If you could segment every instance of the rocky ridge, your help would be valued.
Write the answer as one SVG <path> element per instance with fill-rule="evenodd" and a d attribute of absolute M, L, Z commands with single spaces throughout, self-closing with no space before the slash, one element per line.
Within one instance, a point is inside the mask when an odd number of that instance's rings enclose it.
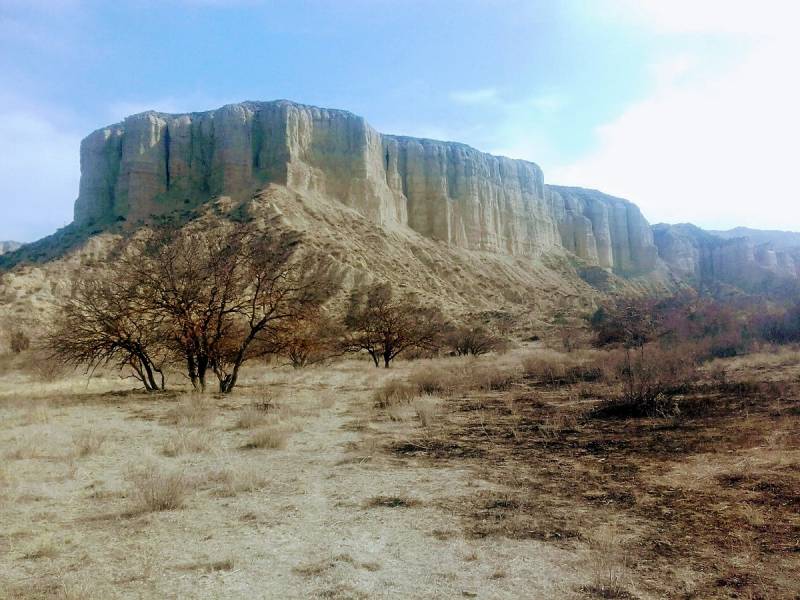
<path fill-rule="evenodd" d="M 236 103 L 213 111 L 177 115 L 151 112 L 142 113 L 90 134 L 81 145 L 81 185 L 75 208 L 75 223 L 91 227 L 120 221 L 133 227 L 167 213 L 192 209 L 219 195 L 244 200 L 269 184 L 280 185 L 301 194 L 335 200 L 385 228 L 407 227 L 427 238 L 455 248 L 531 257 L 565 250 L 590 265 L 596 265 L 626 275 L 646 274 L 657 268 L 657 253 L 649 225 L 634 204 L 593 191 L 544 185 L 542 170 L 534 163 L 486 154 L 463 144 L 381 134 L 360 117 L 346 111 L 317 108 L 286 101 Z"/>
<path fill-rule="evenodd" d="M 800 277 L 800 247 L 777 246 L 771 241 L 763 241 L 764 237 L 758 230 L 745 230 L 753 232 L 753 236 L 724 236 L 717 232 L 709 232 L 689 224 L 668 225 L 658 224 L 653 226 L 654 240 L 661 258 L 675 274 L 701 287 L 721 282 L 752 290 L 757 290 L 777 279 L 796 280 Z"/>

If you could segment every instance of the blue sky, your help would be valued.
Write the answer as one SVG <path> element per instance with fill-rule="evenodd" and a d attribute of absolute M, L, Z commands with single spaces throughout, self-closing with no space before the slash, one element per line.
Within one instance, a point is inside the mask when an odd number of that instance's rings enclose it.
<path fill-rule="evenodd" d="M 684 0 L 458 0 L 303 0 L 262 2 L 255 0 L 0 0 L 0 239 L 31 241 L 69 223 L 79 182 L 79 140 L 93 130 L 149 108 L 172 112 L 206 110 L 235 101 L 286 98 L 306 103 L 346 109 L 364 116 L 380 131 L 461 141 L 487 151 L 535 161 L 543 167 L 547 182 L 595 187 L 637 201 L 650 221 L 691 221 L 706 227 L 748 226 L 800 230 L 800 200 L 794 183 L 800 135 L 800 82 L 795 62 L 800 50 L 793 28 L 800 14 L 792 1 Z"/>

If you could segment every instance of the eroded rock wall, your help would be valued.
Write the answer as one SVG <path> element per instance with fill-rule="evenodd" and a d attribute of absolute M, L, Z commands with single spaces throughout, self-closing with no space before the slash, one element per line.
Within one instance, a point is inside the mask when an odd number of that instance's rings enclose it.
<path fill-rule="evenodd" d="M 659 224 L 653 226 L 654 238 L 660 256 L 674 273 L 700 285 L 723 282 L 749 289 L 755 289 L 773 276 L 792 279 L 800 277 L 798 258 L 800 251 L 777 250 L 769 243 L 757 244 L 747 237 L 731 238 L 726 239 L 689 224 L 670 225 Z"/>
<path fill-rule="evenodd" d="M 74 216 L 79 226 L 124 221 L 136 225 L 163 213 L 192 208 L 218 195 L 245 197 L 272 182 L 301 193 L 316 194 L 341 202 L 379 224 L 407 226 L 426 237 L 460 248 L 524 256 L 566 249 L 591 264 L 625 273 L 644 273 L 655 267 L 656 252 L 649 226 L 633 203 L 588 190 L 545 186 L 541 169 L 533 163 L 485 154 L 463 144 L 380 134 L 354 114 L 279 101 L 229 105 L 215 111 L 177 115 L 149 112 L 131 116 L 122 123 L 96 131 L 81 143 L 81 185 Z"/>

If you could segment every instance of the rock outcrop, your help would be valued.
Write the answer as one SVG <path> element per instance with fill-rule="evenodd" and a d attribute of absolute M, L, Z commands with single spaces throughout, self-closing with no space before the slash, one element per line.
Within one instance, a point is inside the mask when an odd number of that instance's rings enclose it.
<path fill-rule="evenodd" d="M 595 190 L 557 186 L 548 186 L 552 208 L 558 224 L 563 246 L 568 250 L 591 263 L 626 274 L 644 273 L 652 271 L 657 266 L 658 256 L 651 228 L 637 206 L 625 200 L 604 194 Z"/>
<path fill-rule="evenodd" d="M 121 220 L 135 226 L 165 213 L 194 208 L 216 196 L 224 195 L 243 199 L 269 184 L 281 185 L 301 194 L 313 194 L 341 202 L 374 222 L 389 227 L 406 226 L 424 236 L 457 248 L 495 252 L 515 256 L 535 256 L 545 252 L 567 250 L 588 263 L 629 275 L 652 271 L 658 259 L 649 226 L 633 203 L 588 190 L 546 186 L 541 169 L 533 163 L 485 154 L 463 144 L 379 134 L 362 118 L 345 111 L 316 108 L 285 101 L 240 103 L 209 112 L 178 115 L 149 112 L 128 117 L 124 122 L 96 131 L 84 140 L 81 147 L 81 188 L 75 207 L 75 221 L 78 226 L 98 226 Z"/>
<path fill-rule="evenodd" d="M 776 250 L 771 243 L 755 243 L 748 237 L 735 237 L 725 238 L 689 224 L 670 225 L 658 224 L 653 227 L 654 239 L 659 255 L 675 274 L 701 286 L 722 282 L 748 289 L 755 290 L 776 278 L 793 279 L 800 277 L 800 252 L 789 249 Z"/>
<path fill-rule="evenodd" d="M 16 250 L 22 246 L 20 243 L 11 241 L 0 241 L 0 255 L 6 254 L 12 252 Z"/>

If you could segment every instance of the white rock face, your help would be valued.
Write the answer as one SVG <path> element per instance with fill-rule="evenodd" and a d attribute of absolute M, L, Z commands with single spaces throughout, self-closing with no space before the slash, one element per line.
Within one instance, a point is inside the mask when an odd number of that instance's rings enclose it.
<path fill-rule="evenodd" d="M 0 241 L 0 255 L 15 251 L 23 245 L 19 243 L 11 241 Z"/>
<path fill-rule="evenodd" d="M 232 104 L 215 111 L 177 115 L 148 112 L 127 118 L 123 123 L 98 130 L 84 140 L 81 149 L 82 179 L 74 217 L 79 225 L 102 224 L 118 220 L 135 225 L 165 213 L 192 208 L 218 195 L 244 198 L 272 182 L 302 194 L 315 194 L 338 201 L 384 226 L 407 226 L 426 237 L 460 248 L 527 257 L 565 248 L 592 264 L 630 274 L 649 272 L 655 266 L 656 252 L 649 226 L 633 203 L 588 190 L 545 186 L 541 169 L 533 163 L 485 154 L 462 144 L 379 134 L 362 118 L 345 111 L 322 109 L 284 101 Z"/>
<path fill-rule="evenodd" d="M 750 289 L 756 289 L 772 276 L 793 279 L 800 277 L 800 250 L 776 250 L 771 243 L 754 243 L 749 237 L 738 237 L 724 238 L 688 224 L 672 225 L 658 224 L 653 227 L 654 239 L 660 256 L 674 273 L 701 285 L 717 282 L 724 282 Z"/>

